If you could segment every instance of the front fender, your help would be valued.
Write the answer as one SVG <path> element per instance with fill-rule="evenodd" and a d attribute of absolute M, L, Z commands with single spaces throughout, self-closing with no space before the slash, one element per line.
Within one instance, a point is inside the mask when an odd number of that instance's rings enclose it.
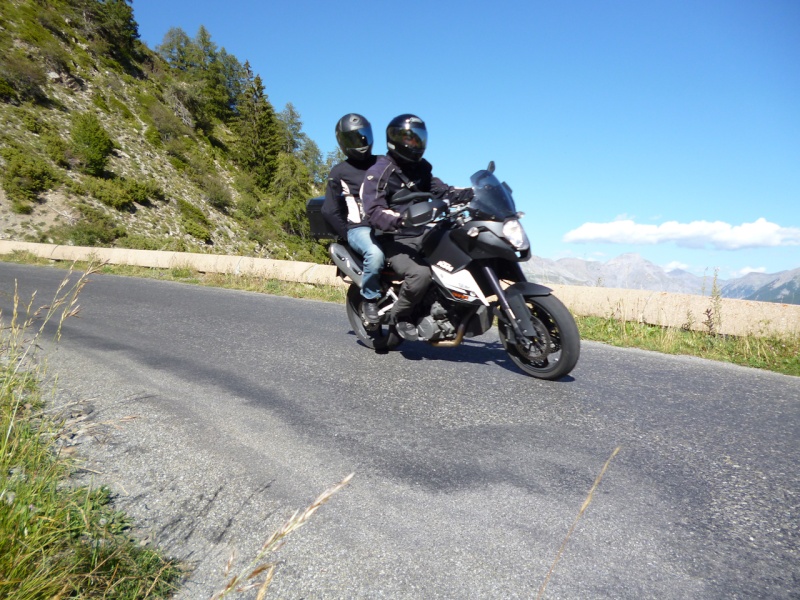
<path fill-rule="evenodd" d="M 542 285 L 532 282 L 524 281 L 515 283 L 504 290 L 509 299 L 512 295 L 533 296 L 546 296 L 552 294 L 552 289 Z"/>
<path fill-rule="evenodd" d="M 531 282 L 524 281 L 515 283 L 503 290 L 505 296 L 514 318 L 518 332 L 527 337 L 531 337 L 535 335 L 535 331 L 531 317 L 530 310 L 526 302 L 525 298 L 531 296 L 549 296 L 552 290 L 542 285 Z"/>

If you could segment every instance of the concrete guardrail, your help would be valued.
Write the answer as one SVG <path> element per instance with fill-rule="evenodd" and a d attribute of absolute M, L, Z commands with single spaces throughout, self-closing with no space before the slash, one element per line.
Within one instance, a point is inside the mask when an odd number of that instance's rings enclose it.
<path fill-rule="evenodd" d="M 719 325 L 714 330 L 722 334 L 766 336 L 770 335 L 795 336 L 800 335 L 800 305 L 795 305 L 741 300 L 639 290 L 579 286 L 553 285 L 545 283 L 577 315 L 586 316 L 613 317 L 625 320 L 672 327 L 690 327 L 696 330 L 708 330 L 706 323 L 709 317 Z M 238 256 L 110 248 L 81 247 L 0 240 L 0 254 L 7 254 L 17 251 L 28 252 L 37 256 L 56 261 L 95 261 L 116 264 L 166 269 L 187 267 L 200 272 L 243 274 L 273 279 L 321 285 L 343 286 L 343 282 L 336 276 L 336 268 L 329 265 Z"/>

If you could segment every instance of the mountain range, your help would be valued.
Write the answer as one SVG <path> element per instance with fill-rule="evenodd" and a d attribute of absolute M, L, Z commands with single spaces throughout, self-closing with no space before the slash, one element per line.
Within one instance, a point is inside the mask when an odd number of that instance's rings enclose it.
<path fill-rule="evenodd" d="M 742 277 L 728 280 L 719 279 L 714 274 L 700 276 L 678 269 L 668 271 L 634 253 L 626 253 L 605 262 L 591 261 L 575 258 L 564 258 L 553 260 L 534 256 L 522 266 L 532 280 L 542 283 L 648 290 L 677 293 L 709 295 L 716 289 L 722 297 L 793 304 L 800 304 L 800 268 L 769 274 L 752 272 Z"/>

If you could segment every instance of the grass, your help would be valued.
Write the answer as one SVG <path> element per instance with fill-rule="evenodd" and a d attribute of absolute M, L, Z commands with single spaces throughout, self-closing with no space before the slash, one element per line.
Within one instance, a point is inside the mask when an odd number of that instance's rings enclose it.
<path fill-rule="evenodd" d="M 602 342 L 613 346 L 639 348 L 669 354 L 694 356 L 796 376 L 800 376 L 800 336 L 768 337 L 722 335 L 708 332 L 622 321 L 609 317 L 576 317 L 582 339 Z"/>
<path fill-rule="evenodd" d="M 46 410 L 41 391 L 44 367 L 37 357 L 38 343 L 48 322 L 57 321 L 57 338 L 63 321 L 78 314 L 77 298 L 91 269 L 70 286 L 67 276 L 51 303 L 39 310 L 32 309 L 35 296 L 24 306 L 15 290 L 12 315 L 0 315 L 0 597 L 10 600 L 28 600 L 38 598 L 105 598 L 112 599 L 166 598 L 173 592 L 182 575 L 181 568 L 154 550 L 140 546 L 129 534 L 130 524 L 124 514 L 111 508 L 109 489 L 71 486 L 70 477 L 76 467 L 73 461 L 60 453 L 56 440 L 63 425 Z"/>
<path fill-rule="evenodd" d="M 303 510 L 298 510 L 278 529 L 265 541 L 253 559 L 249 562 L 237 573 L 231 576 L 223 588 L 213 596 L 211 600 L 220 600 L 233 593 L 239 593 L 258 588 L 257 600 L 263 600 L 274 576 L 276 565 L 268 560 L 269 556 L 282 546 L 287 537 L 304 525 L 322 505 L 326 503 L 333 495 L 349 484 L 355 474 L 351 473 L 341 481 L 328 489 L 318 496 L 316 500 Z M 225 578 L 230 575 L 236 554 L 232 554 L 224 571 Z"/>
<path fill-rule="evenodd" d="M 669 354 L 695 356 L 800 377 L 800 335 L 788 335 L 784 337 L 734 336 L 717 334 L 719 293 L 714 293 L 711 300 L 714 313 L 707 316 L 708 331 L 694 331 L 681 328 L 659 326 L 620 320 L 613 317 L 575 317 L 583 340 L 596 341 L 620 347 L 638 348 Z M 346 288 L 280 281 L 247 275 L 200 273 L 187 268 L 159 269 L 119 265 L 104 265 L 99 270 L 103 273 L 175 281 L 200 285 L 241 290 L 300 298 L 306 298 L 344 304 L 346 295 Z M 0 260 L 29 264 L 53 265 L 53 261 L 38 258 L 27 252 L 16 252 L 0 257 Z"/>

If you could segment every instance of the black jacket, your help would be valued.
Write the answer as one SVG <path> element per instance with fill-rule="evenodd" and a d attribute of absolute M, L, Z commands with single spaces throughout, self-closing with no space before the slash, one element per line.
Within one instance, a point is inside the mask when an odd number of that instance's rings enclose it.
<path fill-rule="evenodd" d="M 351 228 L 361 226 L 368 226 L 361 203 L 361 188 L 367 170 L 375 164 L 377 157 L 371 155 L 367 161 L 355 161 L 349 158 L 333 167 L 329 175 L 326 188 L 325 197 L 321 210 L 324 217 L 343 239 L 347 241 L 347 231 Z"/>
<path fill-rule="evenodd" d="M 390 154 L 382 157 L 367 171 L 362 190 L 362 198 L 363 208 L 370 225 L 376 229 L 391 232 L 397 237 L 416 237 L 425 231 L 425 227 L 401 227 L 402 214 L 413 202 L 403 201 L 404 196 L 412 192 L 430 192 L 434 198 L 444 198 L 448 200 L 457 195 L 457 191 L 432 175 L 432 165 L 424 159 L 417 163 L 401 162 Z"/>

